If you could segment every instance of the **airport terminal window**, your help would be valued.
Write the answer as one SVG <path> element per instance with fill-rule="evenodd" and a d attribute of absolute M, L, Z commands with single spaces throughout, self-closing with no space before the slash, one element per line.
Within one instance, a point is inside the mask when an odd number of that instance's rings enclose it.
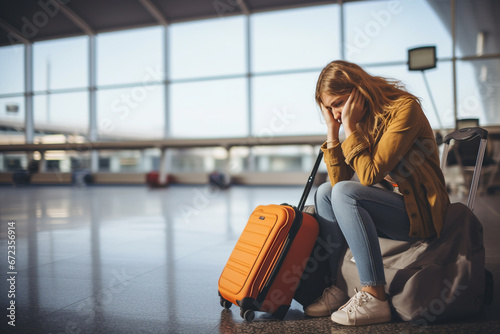
<path fill-rule="evenodd" d="M 432 98 L 434 99 L 442 126 L 446 128 L 453 128 L 455 125 L 453 111 L 452 63 L 448 61 L 446 62 L 442 61 L 437 63 L 437 67 L 426 71 L 425 74 L 431 90 Z M 424 77 L 420 71 L 408 71 L 407 65 L 397 65 L 395 66 L 374 66 L 365 68 L 370 74 L 375 75 L 392 78 L 399 80 L 404 84 L 407 90 L 421 99 L 423 109 L 433 129 L 440 129 L 439 122 L 432 104 L 431 99 L 425 86 Z"/>
<path fill-rule="evenodd" d="M 457 55 L 462 56 L 496 54 L 500 53 L 500 28 L 498 24 L 498 19 L 500 16 L 500 8 L 497 1 L 485 0 L 477 0 L 475 1 L 456 1 L 456 16 L 457 20 L 456 35 L 456 48 Z"/>
<path fill-rule="evenodd" d="M 458 119 L 469 118 L 478 118 L 480 126 L 489 125 L 496 125 L 500 124 L 500 114 L 499 110 L 500 102 L 500 59 L 462 61 L 457 61 L 457 89 L 458 97 L 457 99 Z"/>
<path fill-rule="evenodd" d="M 0 129 L 0 144 L 21 144 L 25 143 L 25 136 L 24 127 L 25 115 L 24 84 L 24 46 L 12 46 L 0 47 L 0 124 L 3 125 Z"/>
<path fill-rule="evenodd" d="M 210 138 L 219 137 L 244 137 L 248 135 L 247 105 L 247 82 L 243 78 L 180 83 L 170 85 L 170 112 L 171 136 L 181 138 L 206 137 Z"/>
<path fill-rule="evenodd" d="M 437 45 L 437 57 L 450 57 L 452 52 L 452 42 L 449 30 L 449 19 L 441 19 L 427 1 L 363 1 L 361 2 L 346 3 L 344 7 L 345 19 L 345 55 L 347 60 L 359 63 L 369 63 L 399 61 L 406 61 L 408 48 L 425 45 Z M 449 14 L 449 6 L 445 7 Z"/>
<path fill-rule="evenodd" d="M 306 146 L 295 145 L 291 146 L 274 147 L 262 146 L 258 146 L 253 149 L 254 165 L 257 172 L 295 172 L 308 171 L 314 163 L 315 154 L 318 153 L 310 146 Z"/>
<path fill-rule="evenodd" d="M 314 100 L 314 90 L 320 69 L 331 60 L 341 58 L 340 31 L 340 6 L 336 4 L 323 5 L 250 14 L 250 50 L 247 50 L 246 17 L 242 15 L 222 18 L 171 24 L 166 28 L 160 26 L 97 34 L 96 39 L 97 65 L 97 122 L 98 140 L 135 140 L 164 138 L 165 130 L 173 138 L 203 138 L 256 136 L 269 143 L 274 136 L 327 134 L 321 114 Z M 411 92 L 420 97 L 432 127 L 438 130 L 439 124 L 420 72 L 408 72 L 406 64 L 408 48 L 424 45 L 437 45 L 438 66 L 426 73 L 444 128 L 454 127 L 451 18 L 451 0 L 405 1 L 349 1 L 344 3 L 345 59 L 363 65 L 370 73 L 400 79 Z M 33 43 L 33 65 L 35 142 L 86 140 L 89 129 L 88 60 L 88 37 L 74 37 Z M 480 126 L 500 124 L 500 58 L 499 30 L 496 21 L 498 8 L 488 0 L 456 1 L 457 106 L 458 118 L 480 118 Z M 24 93 L 24 46 L 0 47 L 0 144 L 24 143 L 25 100 Z M 270 148 L 266 151 L 240 147 L 230 158 L 239 166 L 237 171 L 308 171 L 311 163 L 297 157 L 308 156 L 298 147 Z M 100 170 L 112 172 L 149 171 L 159 164 L 159 153 L 152 154 L 115 152 L 100 153 Z M 207 172 L 223 166 L 217 150 L 191 150 L 175 155 L 174 168 L 180 171 Z M 57 168 L 64 170 L 76 166 L 79 158 L 67 153 Z M 17 156 L 3 155 L 0 168 L 17 166 Z M 164 56 L 165 29 L 168 33 L 167 39 L 169 54 Z M 490 59 L 469 59 L 486 54 Z M 165 72 L 165 56 L 169 65 L 168 77 Z M 169 92 L 169 101 L 164 101 L 166 88 Z M 248 95 L 249 83 L 252 96 Z M 231 76 L 236 78 L 213 78 Z"/>
<path fill-rule="evenodd" d="M 4 94 L 21 93 L 24 91 L 24 47 L 17 45 L 13 46 L 0 47 L 0 95 Z M 1 113 L 4 110 L 0 110 Z"/>
<path fill-rule="evenodd" d="M 39 42 L 35 43 L 33 47 L 33 66 L 34 72 L 33 79 L 34 91 L 43 91 L 59 89 L 76 88 L 83 88 L 88 86 L 88 37 L 76 37 L 74 38 L 68 38 Z"/>
<path fill-rule="evenodd" d="M 179 79 L 229 75 L 237 74 L 241 75 L 245 74 L 246 63 L 245 22 L 244 16 L 222 18 L 173 24 L 169 26 L 170 74 L 170 79 Z"/>
<path fill-rule="evenodd" d="M 26 143 L 26 139 L 24 131 L 24 97 L 10 97 L 0 98 L 0 125 L 3 125 L 0 129 L 0 145 L 17 144 L 22 144 Z"/>
<path fill-rule="evenodd" d="M 88 132 L 88 123 L 89 119 L 88 112 L 89 108 L 88 103 L 88 92 L 75 92 L 73 93 L 63 93 L 35 95 L 33 100 L 34 110 L 34 123 L 36 131 L 49 134 L 57 134 L 62 132 L 68 134 L 75 134 L 86 135 Z"/>
<path fill-rule="evenodd" d="M 339 5 L 324 5 L 318 6 L 254 14 L 251 16 L 252 72 L 262 72 L 314 68 L 321 68 L 329 61 L 340 58 L 339 41 Z"/>
<path fill-rule="evenodd" d="M 163 138 L 164 132 L 165 111 L 164 104 L 164 86 L 160 85 L 153 85 L 149 86 L 139 86 L 127 88 L 97 90 L 97 123 L 99 140 L 134 140 L 157 139 Z"/>
<path fill-rule="evenodd" d="M 171 171 L 174 173 L 209 173 L 216 170 L 225 170 L 228 168 L 225 164 L 225 160 L 227 157 L 227 152 L 224 148 L 219 147 L 215 148 L 205 148 L 183 149 L 171 149 Z"/>
<path fill-rule="evenodd" d="M 99 152 L 99 158 L 98 162 L 99 172 L 122 173 L 131 173 L 148 172 L 152 170 L 152 158 L 149 153 L 143 153 L 146 151 L 132 150 L 124 150 L 116 151 L 104 150 Z"/>
<path fill-rule="evenodd" d="M 97 81 L 98 85 L 108 85 L 130 83 L 148 83 L 161 81 L 165 78 L 163 55 L 163 27 L 151 27 L 146 28 L 107 33 L 97 35 Z"/>
<path fill-rule="evenodd" d="M 257 76 L 252 79 L 252 85 L 253 99 L 252 103 L 253 111 L 252 115 L 253 125 L 253 131 L 252 135 L 260 138 L 264 141 L 271 141 L 273 137 L 279 136 L 292 135 L 326 134 L 326 127 L 315 101 L 315 87 L 319 72 L 304 73 L 266 76 Z"/>

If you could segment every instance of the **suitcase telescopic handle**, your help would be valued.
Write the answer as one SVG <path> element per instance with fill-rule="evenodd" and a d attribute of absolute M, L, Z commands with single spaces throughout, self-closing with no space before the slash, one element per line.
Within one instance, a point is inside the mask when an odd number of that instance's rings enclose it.
<path fill-rule="evenodd" d="M 313 169 L 309 177 L 302 195 L 298 205 L 297 209 L 301 211 L 304 209 L 307 198 L 314 183 L 314 180 L 316 176 L 317 171 L 322 160 L 323 154 L 322 150 L 320 148 L 320 151 L 315 162 Z"/>
<path fill-rule="evenodd" d="M 467 141 L 479 136 L 480 138 L 480 142 L 478 150 L 477 158 L 471 182 L 471 186 L 467 203 L 468 208 L 473 210 L 481 170 L 487 143 L 488 131 L 479 127 L 469 127 L 456 130 L 445 137 L 443 141 L 444 145 L 441 162 L 441 168 L 444 172 L 448 155 L 450 142 L 452 139 L 458 141 Z"/>
<path fill-rule="evenodd" d="M 458 141 L 467 141 L 479 135 L 481 139 L 487 139 L 488 135 L 488 131 L 482 128 L 478 127 L 469 127 L 467 128 L 463 128 L 455 131 L 451 133 L 446 136 L 445 137 L 443 142 L 449 144 L 452 139 Z"/>

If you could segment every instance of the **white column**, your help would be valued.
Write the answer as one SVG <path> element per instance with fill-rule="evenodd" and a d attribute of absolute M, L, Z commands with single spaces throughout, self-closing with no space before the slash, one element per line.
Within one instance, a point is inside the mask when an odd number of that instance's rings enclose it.
<path fill-rule="evenodd" d="M 171 135 L 170 114 L 170 90 L 169 59 L 170 53 L 169 55 L 170 50 L 169 45 L 170 40 L 169 37 L 169 30 L 168 26 L 164 26 L 163 31 L 164 63 L 164 106 L 164 132 L 163 137 L 168 139 Z"/>
<path fill-rule="evenodd" d="M 47 169 L 47 165 L 45 155 L 45 151 L 40 151 L 40 159 L 38 169 L 39 173 L 45 173 Z"/>
<path fill-rule="evenodd" d="M 161 158 L 160 156 L 159 175 L 159 183 L 161 184 L 165 183 L 167 174 L 171 169 L 172 163 L 172 154 L 171 150 L 166 149 L 162 149 Z"/>
<path fill-rule="evenodd" d="M 148 155 L 146 150 L 142 150 L 141 152 L 140 150 L 140 172 L 150 172 L 152 169 L 152 162 L 151 155 Z"/>
<path fill-rule="evenodd" d="M 110 172 L 115 173 L 120 172 L 120 165 L 121 167 L 120 160 L 120 156 L 115 155 L 111 155 L 110 158 Z"/>
<path fill-rule="evenodd" d="M 91 143 L 99 140 L 98 135 L 97 119 L 96 94 L 96 35 L 89 35 L 89 51 L 88 58 L 89 70 L 88 74 L 89 82 L 89 127 L 88 138 Z M 90 168 L 92 173 L 98 172 L 99 166 L 99 155 L 97 150 L 91 150 L 90 155 Z"/>
<path fill-rule="evenodd" d="M 34 127 L 33 104 L 33 44 L 29 43 L 30 44 L 25 44 L 25 105 L 25 136 L 26 144 L 32 144 L 34 137 Z"/>

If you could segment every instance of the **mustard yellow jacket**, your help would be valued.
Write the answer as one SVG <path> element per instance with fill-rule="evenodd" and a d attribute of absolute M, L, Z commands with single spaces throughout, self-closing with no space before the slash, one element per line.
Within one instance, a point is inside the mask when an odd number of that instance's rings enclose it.
<path fill-rule="evenodd" d="M 361 184 L 369 186 L 379 182 L 389 175 L 396 181 L 404 198 L 406 208 L 410 221 L 410 231 L 409 236 L 415 238 L 426 238 L 439 233 L 442 229 L 447 206 L 450 202 L 446 189 L 444 177 L 441 170 L 438 150 L 433 132 L 428 121 L 419 104 L 411 99 L 402 103 L 385 128 L 379 131 L 375 136 L 373 146 L 356 130 L 342 143 L 328 149 L 325 142 L 322 146 L 324 158 L 332 185 L 340 181 L 349 180 L 356 171 Z"/>

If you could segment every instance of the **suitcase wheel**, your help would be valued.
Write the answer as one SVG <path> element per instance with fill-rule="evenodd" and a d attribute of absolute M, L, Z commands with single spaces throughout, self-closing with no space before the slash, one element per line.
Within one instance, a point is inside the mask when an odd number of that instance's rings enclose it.
<path fill-rule="evenodd" d="M 223 308 L 228 309 L 232 306 L 232 303 L 227 300 L 226 300 L 222 297 L 220 297 L 220 304 Z"/>
<path fill-rule="evenodd" d="M 253 310 L 247 309 L 249 310 L 240 309 L 240 316 L 245 320 L 249 322 L 250 322 L 255 318 L 255 314 Z"/>

